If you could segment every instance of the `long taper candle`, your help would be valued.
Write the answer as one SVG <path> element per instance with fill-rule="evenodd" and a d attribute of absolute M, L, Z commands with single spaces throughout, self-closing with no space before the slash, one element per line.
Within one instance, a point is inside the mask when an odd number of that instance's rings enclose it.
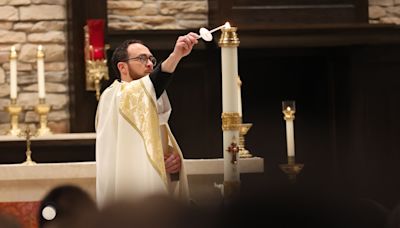
<path fill-rule="evenodd" d="M 11 47 L 10 58 L 10 98 L 11 100 L 15 100 L 17 97 L 17 53 L 14 45 Z"/>
<path fill-rule="evenodd" d="M 288 157 L 294 157 L 295 155 L 294 137 L 294 127 L 293 120 L 291 119 L 287 119 L 286 122 L 286 129 L 287 147 L 287 153 Z"/>
<path fill-rule="evenodd" d="M 37 49 L 37 69 L 38 83 L 38 87 L 39 99 L 44 99 L 46 94 L 45 93 L 45 87 L 44 68 L 44 54 L 42 45 L 39 45 Z"/>
<path fill-rule="evenodd" d="M 296 110 L 295 107 L 295 101 L 286 101 L 282 102 L 282 111 L 284 115 L 284 118 L 286 122 L 286 129 L 287 149 L 287 153 L 288 157 L 294 157 L 295 155 L 295 151 L 294 132 L 294 123 L 295 115 L 294 115 Z"/>

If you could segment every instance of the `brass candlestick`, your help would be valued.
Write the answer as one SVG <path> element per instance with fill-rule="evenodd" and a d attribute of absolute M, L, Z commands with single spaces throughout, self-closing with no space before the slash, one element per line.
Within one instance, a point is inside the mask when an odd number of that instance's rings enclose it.
<path fill-rule="evenodd" d="M 39 104 L 36 105 L 35 110 L 39 115 L 40 121 L 40 126 L 37 132 L 38 135 L 45 135 L 52 134 L 51 130 L 48 128 L 47 123 L 47 117 L 50 110 L 50 105 L 49 105 L 45 103 L 45 99 L 43 98 L 44 99 L 39 99 Z"/>
<path fill-rule="evenodd" d="M 253 157 L 249 151 L 245 147 L 245 136 L 252 126 L 252 123 L 243 123 L 240 125 L 239 138 L 239 157 L 242 158 L 249 158 Z"/>
<path fill-rule="evenodd" d="M 96 91 L 96 98 L 98 102 L 100 98 L 101 82 L 103 80 L 109 80 L 109 76 L 107 62 L 107 55 L 106 51 L 109 49 L 110 45 L 104 45 L 104 47 L 94 47 L 90 44 L 90 40 L 89 29 L 88 25 L 85 25 L 84 28 L 85 39 L 84 43 L 84 47 L 86 74 L 86 91 Z M 104 58 L 100 59 L 94 59 L 94 48 L 101 48 L 104 52 Z"/>
<path fill-rule="evenodd" d="M 292 183 L 296 182 L 296 177 L 301 171 L 304 166 L 304 164 L 297 163 L 295 162 L 295 158 L 294 156 L 290 156 L 289 158 L 288 156 L 288 163 L 279 165 L 280 169 L 287 174 L 289 179 Z"/>
<path fill-rule="evenodd" d="M 32 134 L 29 126 L 27 126 L 25 131 L 20 133 L 19 136 L 21 137 L 25 137 L 26 139 L 26 161 L 21 164 L 24 165 L 34 165 L 37 163 L 33 161 L 31 157 L 32 153 L 31 148 L 30 150 L 31 144 L 31 137 L 35 135 L 33 134 Z"/>
<path fill-rule="evenodd" d="M 19 112 L 20 113 L 22 109 L 22 107 L 16 104 L 16 99 L 11 99 L 11 104 L 4 109 L 9 113 L 10 117 L 10 130 L 8 131 L 8 135 L 18 136 L 21 131 L 18 125 Z"/>

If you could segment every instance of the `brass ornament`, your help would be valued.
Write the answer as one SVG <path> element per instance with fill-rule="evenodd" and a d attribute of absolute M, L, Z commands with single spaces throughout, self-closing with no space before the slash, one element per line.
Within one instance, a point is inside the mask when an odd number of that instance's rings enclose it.
<path fill-rule="evenodd" d="M 10 130 L 8 131 L 8 135 L 18 136 L 19 135 L 21 131 L 18 125 L 18 121 L 19 115 L 22 110 L 22 108 L 21 106 L 16 104 L 16 99 L 11 99 L 11 103 L 9 106 L 5 107 L 5 110 L 9 113 L 10 117 Z"/>
<path fill-rule="evenodd" d="M 221 114 L 222 124 L 222 130 L 224 131 L 231 130 L 235 130 L 239 131 L 242 120 L 239 114 L 240 113 L 234 112 L 236 113 L 229 113 L 225 112 Z"/>
<path fill-rule="evenodd" d="M 31 146 L 31 140 L 32 136 L 36 136 L 36 134 L 33 134 L 29 126 L 27 126 L 25 130 L 25 131 L 22 132 L 17 136 L 21 137 L 25 137 L 26 141 L 26 150 L 25 155 L 26 153 L 26 161 L 21 164 L 23 165 L 35 165 L 36 163 L 36 162 L 32 160 L 31 155 L 32 155 Z"/>
<path fill-rule="evenodd" d="M 35 110 L 37 114 L 38 112 L 39 118 L 39 128 L 37 134 L 40 135 L 45 135 L 52 134 L 51 130 L 47 127 L 48 119 L 47 121 L 49 110 L 50 112 L 50 105 L 45 103 L 45 99 L 43 98 L 44 99 L 39 99 L 39 104 L 36 105 Z"/>
<path fill-rule="evenodd" d="M 236 32 L 238 28 L 234 27 L 225 27 L 220 30 L 222 31 L 221 36 L 219 42 L 219 46 L 222 47 L 238 47 L 240 43 L 239 39 Z"/>

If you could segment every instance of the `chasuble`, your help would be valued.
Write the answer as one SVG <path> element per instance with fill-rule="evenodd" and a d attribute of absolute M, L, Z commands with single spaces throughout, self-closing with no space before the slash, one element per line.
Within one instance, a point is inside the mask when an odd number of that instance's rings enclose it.
<path fill-rule="evenodd" d="M 165 90 L 157 100 L 156 93 L 148 75 L 140 79 L 129 82 L 122 82 L 116 81 L 103 92 L 98 105 L 96 119 L 96 196 L 99 207 L 115 200 L 132 200 L 156 194 L 168 194 L 187 201 L 189 197 L 187 178 L 184 165 L 182 153 L 168 125 L 168 121 L 171 111 L 171 107 Z M 164 161 L 164 154 L 171 152 L 171 147 L 181 157 L 182 165 L 179 174 L 179 181 L 171 181 L 170 175 L 166 171 Z"/>

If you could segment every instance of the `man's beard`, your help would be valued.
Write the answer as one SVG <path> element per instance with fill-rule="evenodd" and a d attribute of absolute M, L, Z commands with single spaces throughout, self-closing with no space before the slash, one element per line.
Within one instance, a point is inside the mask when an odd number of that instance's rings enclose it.
<path fill-rule="evenodd" d="M 150 73 L 146 73 L 146 71 L 143 75 L 139 74 L 138 75 L 135 71 L 134 73 L 133 67 L 132 67 L 128 65 L 128 69 L 129 75 L 130 76 L 132 80 L 136 80 L 141 78 L 149 74 Z"/>

